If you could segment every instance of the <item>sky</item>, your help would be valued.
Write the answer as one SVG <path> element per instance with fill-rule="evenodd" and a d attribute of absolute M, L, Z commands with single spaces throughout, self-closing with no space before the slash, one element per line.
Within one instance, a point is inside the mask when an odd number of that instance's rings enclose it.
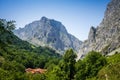
<path fill-rule="evenodd" d="M 78 38 L 78 39 L 83 41 L 87 39 L 88 38 L 88 34 L 91 26 L 97 27 L 101 22 L 104 16 L 104 13 L 106 9 L 107 5 L 110 1 L 111 0 L 0 0 L 0 18 L 8 20 L 15 20 L 16 22 L 16 26 L 17 28 L 22 27 L 26 26 L 25 25 L 30 23 L 36 20 L 39 20 L 44 16 L 48 18 L 57 20 L 58 21 L 62 22 L 62 23 L 66 28 L 68 32 Z"/>

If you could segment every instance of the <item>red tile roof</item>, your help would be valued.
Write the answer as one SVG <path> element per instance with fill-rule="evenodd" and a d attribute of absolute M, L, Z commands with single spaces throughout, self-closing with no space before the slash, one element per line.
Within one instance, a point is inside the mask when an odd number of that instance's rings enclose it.
<path fill-rule="evenodd" d="M 28 68 L 24 70 L 28 73 L 36 74 L 34 73 L 37 73 L 42 74 L 46 72 L 48 70 L 39 68 L 34 69 L 30 68 Z"/>

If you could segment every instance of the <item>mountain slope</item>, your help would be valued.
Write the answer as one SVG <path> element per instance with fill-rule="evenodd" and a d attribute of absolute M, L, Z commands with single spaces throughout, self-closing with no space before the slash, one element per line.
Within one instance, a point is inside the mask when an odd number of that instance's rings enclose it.
<path fill-rule="evenodd" d="M 64 53 L 62 52 L 69 48 L 71 48 L 75 50 L 76 51 L 78 51 L 80 46 L 82 42 L 80 41 L 72 35 L 68 33 L 64 26 L 61 22 L 53 20 L 54 19 L 49 19 L 45 17 L 42 17 L 41 20 L 35 21 L 27 25 L 23 28 L 17 29 L 19 30 L 15 30 L 14 33 L 16 35 L 20 38 L 29 42 L 37 46 L 48 46 L 58 51 Z"/>
<path fill-rule="evenodd" d="M 1 18 L 0 21 L 0 54 L 4 54 L 3 55 L 6 53 L 7 53 L 6 56 L 7 55 L 17 52 L 18 56 L 19 54 L 23 54 L 25 52 L 29 54 L 29 53 L 33 53 L 34 56 L 34 54 L 37 55 L 48 57 L 60 57 L 60 55 L 53 50 L 47 47 L 40 47 L 42 46 L 37 47 L 31 44 L 26 41 L 24 41 L 20 39 L 15 35 L 14 36 L 13 32 L 10 31 L 5 28 L 4 25 L 1 25 L 2 22 L 2 24 L 7 23 L 7 22 L 5 19 L 4 22 Z M 13 57 L 12 54 L 11 56 Z"/>
<path fill-rule="evenodd" d="M 97 28 L 91 27 L 88 38 L 82 45 L 79 51 L 79 55 L 78 53 L 79 58 L 82 57 L 88 53 L 88 52 L 93 50 L 101 52 L 105 55 L 108 54 L 114 50 L 120 47 L 120 0 L 111 0 L 111 1 L 108 5 L 106 10 L 105 13 L 103 20 Z"/>
<path fill-rule="evenodd" d="M 23 79 L 29 80 L 26 73 L 25 74 L 25 69 L 28 68 L 47 68 L 46 64 L 47 66 L 49 62 L 50 61 L 55 60 L 57 62 L 61 57 L 60 55 L 53 50 L 49 48 L 45 47 L 36 47 L 26 41 L 24 41 L 20 39 L 10 31 L 7 29 L 6 28 L 6 23 L 7 25 L 8 27 L 9 25 L 7 23 L 10 22 L 3 19 L 0 19 L 0 80 L 25 80 Z M 12 25 L 14 25 L 13 23 Z"/>

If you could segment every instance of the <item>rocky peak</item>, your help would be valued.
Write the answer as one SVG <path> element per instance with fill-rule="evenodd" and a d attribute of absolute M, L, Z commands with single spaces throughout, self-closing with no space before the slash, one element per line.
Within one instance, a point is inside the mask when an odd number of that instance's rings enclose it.
<path fill-rule="evenodd" d="M 103 24 L 99 26 L 105 27 L 113 26 L 116 22 L 120 21 L 120 1 L 118 0 L 112 0 L 107 6 L 107 8 L 105 12 L 104 18 L 101 24 Z M 104 25 L 105 26 L 103 26 L 103 25 Z"/>
<path fill-rule="evenodd" d="M 44 16 L 39 20 L 42 22 L 46 23 L 46 22 L 50 20 Z"/>
<path fill-rule="evenodd" d="M 42 19 L 40 20 L 48 20 L 48 18 L 44 16 L 40 18 Z"/>
<path fill-rule="evenodd" d="M 42 17 L 41 20 L 35 21 L 34 21 L 31 23 L 25 26 L 24 28 L 20 29 L 14 31 L 15 35 L 16 35 L 20 38 L 29 42 L 37 46 L 47 46 L 52 48 L 60 52 L 61 53 L 62 53 L 67 49 L 71 48 L 75 50 L 77 53 L 79 49 L 82 42 L 77 39 L 77 38 L 72 35 L 68 33 L 64 25 L 60 22 L 53 19 L 49 19 L 45 17 Z"/>

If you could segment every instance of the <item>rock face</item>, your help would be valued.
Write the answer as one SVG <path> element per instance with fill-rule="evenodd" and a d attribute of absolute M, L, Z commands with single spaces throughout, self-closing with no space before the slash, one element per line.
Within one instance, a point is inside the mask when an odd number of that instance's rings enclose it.
<path fill-rule="evenodd" d="M 17 30 L 14 31 L 14 34 L 18 36 L 18 37 L 31 43 L 38 46 L 48 46 L 62 53 L 67 49 L 70 48 L 75 49 L 73 50 L 78 51 L 82 42 L 80 41 L 72 35 L 68 33 L 64 26 L 61 22 L 53 20 L 54 19 L 49 19 L 45 17 L 42 17 L 41 20 L 35 21 L 27 25 L 23 28 L 21 28 Z"/>
<path fill-rule="evenodd" d="M 104 18 L 103 20 L 97 28 L 91 27 L 88 38 L 82 45 L 79 51 L 79 55 L 78 53 L 79 58 L 80 58 L 87 54 L 88 52 L 93 50 L 101 52 L 105 55 L 110 53 L 112 51 L 120 47 L 120 0 L 111 0 L 111 2 L 109 3 L 105 12 Z"/>

